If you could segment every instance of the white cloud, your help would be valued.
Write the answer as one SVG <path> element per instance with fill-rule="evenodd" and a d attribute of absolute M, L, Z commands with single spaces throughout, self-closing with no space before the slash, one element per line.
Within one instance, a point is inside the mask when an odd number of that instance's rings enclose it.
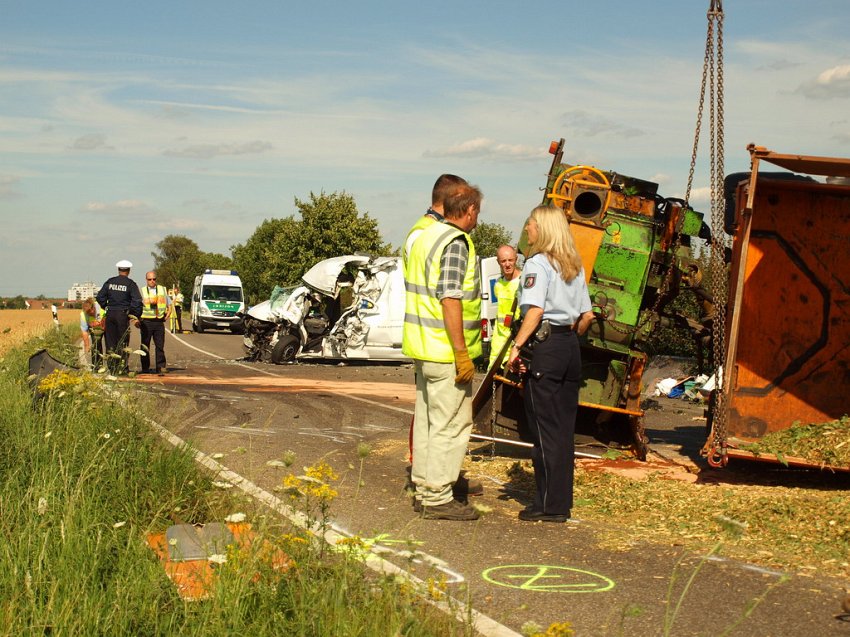
<path fill-rule="evenodd" d="M 563 124 L 568 130 L 586 137 L 593 137 L 599 135 L 613 135 L 618 137 L 629 138 L 637 137 L 647 134 L 643 130 L 617 122 L 604 116 L 592 114 L 582 110 L 574 110 L 564 114 L 564 120 Z"/>
<path fill-rule="evenodd" d="M 845 64 L 826 69 L 819 74 L 816 79 L 808 81 L 800 87 L 799 92 L 810 98 L 819 99 L 828 99 L 835 98 L 850 97 L 850 64 Z"/>
<path fill-rule="evenodd" d="M 273 148 L 272 143 L 256 140 L 255 141 L 240 143 L 202 144 L 186 146 L 180 149 L 172 149 L 164 151 L 163 154 L 167 156 L 188 158 L 207 159 L 219 156 L 231 156 L 263 153 Z"/>
<path fill-rule="evenodd" d="M 432 158 L 443 158 L 456 157 L 480 159 L 507 160 L 536 160 L 546 156 L 546 152 L 537 147 L 500 143 L 488 138 L 474 138 L 446 148 L 434 150 L 428 150 L 423 153 L 423 157 Z"/>
<path fill-rule="evenodd" d="M 148 204 L 140 200 L 130 199 L 125 199 L 112 202 L 92 201 L 84 205 L 82 209 L 83 212 L 101 215 L 107 215 L 124 214 L 128 212 L 139 213 L 144 213 L 152 210 Z"/>

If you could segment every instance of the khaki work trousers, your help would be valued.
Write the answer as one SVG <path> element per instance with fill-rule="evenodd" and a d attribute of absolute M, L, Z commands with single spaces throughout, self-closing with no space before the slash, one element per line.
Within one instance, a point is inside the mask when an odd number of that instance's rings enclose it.
<path fill-rule="evenodd" d="M 411 477 L 424 506 L 435 506 L 450 502 L 452 498 L 452 487 L 458 478 L 472 429 L 472 383 L 457 386 L 454 381 L 456 373 L 455 364 L 413 360 L 416 377 L 416 400 L 413 433 L 413 445 Z"/>

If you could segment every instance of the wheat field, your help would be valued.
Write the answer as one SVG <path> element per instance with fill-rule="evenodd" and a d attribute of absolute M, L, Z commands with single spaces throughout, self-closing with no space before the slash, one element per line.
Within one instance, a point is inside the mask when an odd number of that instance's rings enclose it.
<path fill-rule="evenodd" d="M 52 313 L 49 309 L 32 310 L 0 310 L 0 356 L 4 355 L 11 348 L 53 327 Z M 60 309 L 58 313 L 60 324 L 79 323 L 80 309 Z"/>

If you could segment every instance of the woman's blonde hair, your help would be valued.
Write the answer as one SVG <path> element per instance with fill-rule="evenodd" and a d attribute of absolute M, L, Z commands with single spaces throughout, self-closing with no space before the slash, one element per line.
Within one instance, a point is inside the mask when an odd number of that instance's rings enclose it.
<path fill-rule="evenodd" d="M 530 246 L 529 257 L 542 252 L 548 259 L 551 265 L 558 271 L 565 282 L 569 282 L 577 276 L 583 267 L 567 220 L 563 210 L 559 208 L 547 205 L 541 205 L 532 210 L 529 219 L 537 222 L 538 236 L 536 242 Z"/>

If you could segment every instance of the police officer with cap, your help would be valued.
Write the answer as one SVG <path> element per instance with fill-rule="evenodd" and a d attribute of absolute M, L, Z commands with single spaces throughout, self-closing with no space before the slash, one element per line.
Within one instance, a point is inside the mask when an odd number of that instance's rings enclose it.
<path fill-rule="evenodd" d="M 130 317 L 140 317 L 142 310 L 142 299 L 140 291 L 137 285 L 129 276 L 132 263 L 126 260 L 122 260 L 115 264 L 118 269 L 118 275 L 110 278 L 103 284 L 96 298 L 98 304 L 106 310 L 105 333 L 104 337 L 107 351 L 107 366 L 111 373 L 125 373 L 128 368 L 128 355 L 123 351 L 129 341 Z M 108 355 L 113 353 L 117 354 L 120 358 Z"/>

